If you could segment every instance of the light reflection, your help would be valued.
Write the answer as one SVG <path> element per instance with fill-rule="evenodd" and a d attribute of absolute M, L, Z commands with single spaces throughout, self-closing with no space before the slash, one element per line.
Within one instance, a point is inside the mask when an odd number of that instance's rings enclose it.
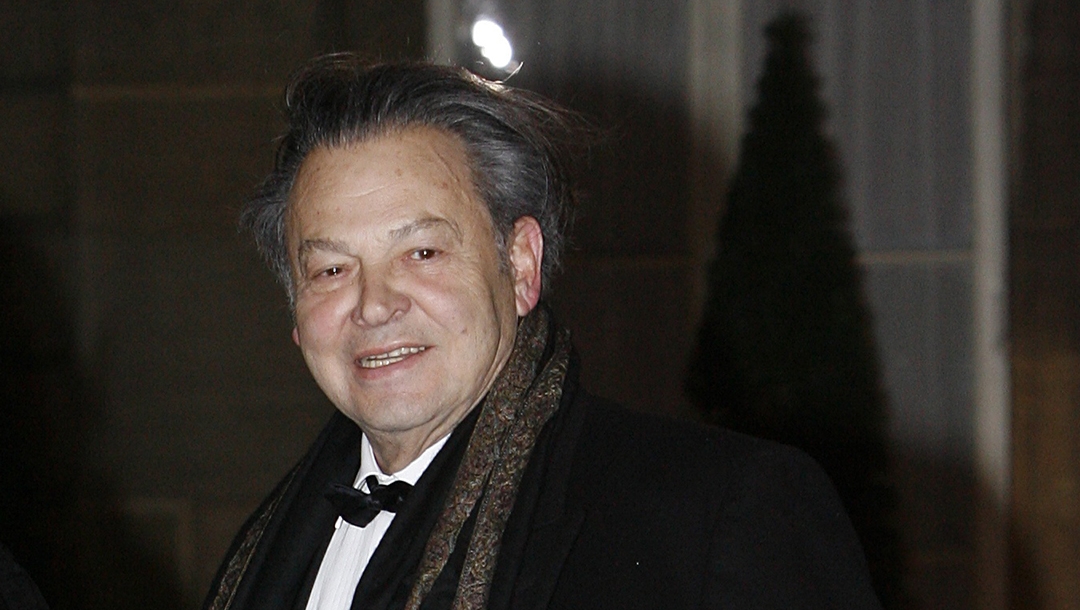
<path fill-rule="evenodd" d="M 472 29 L 472 41 L 480 50 L 482 56 L 490 62 L 492 66 L 498 69 L 503 69 L 510 65 L 513 57 L 513 51 L 510 42 L 506 37 L 502 27 L 494 21 L 485 17 L 480 17 L 474 23 Z"/>

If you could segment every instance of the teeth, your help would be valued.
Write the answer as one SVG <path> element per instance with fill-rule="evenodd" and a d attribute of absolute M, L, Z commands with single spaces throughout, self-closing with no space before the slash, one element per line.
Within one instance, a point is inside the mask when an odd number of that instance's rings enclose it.
<path fill-rule="evenodd" d="M 404 360 L 407 356 L 419 353 L 427 349 L 423 347 L 403 347 L 384 353 L 363 358 L 358 362 L 362 368 L 374 369 L 396 363 Z"/>

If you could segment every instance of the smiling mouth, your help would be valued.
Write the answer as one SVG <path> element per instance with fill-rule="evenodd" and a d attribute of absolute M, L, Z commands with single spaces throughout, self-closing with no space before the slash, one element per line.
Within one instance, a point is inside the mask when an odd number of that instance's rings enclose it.
<path fill-rule="evenodd" d="M 400 362 L 410 356 L 424 351 L 426 347 L 402 347 L 385 353 L 369 356 L 359 359 L 359 364 L 362 368 L 371 369 L 379 368 Z"/>

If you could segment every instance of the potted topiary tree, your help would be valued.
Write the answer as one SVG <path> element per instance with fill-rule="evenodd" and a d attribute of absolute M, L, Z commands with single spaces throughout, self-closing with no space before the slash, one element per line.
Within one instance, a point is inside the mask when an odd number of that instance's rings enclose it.
<path fill-rule="evenodd" d="M 708 294 L 688 381 L 688 394 L 709 422 L 799 447 L 816 459 L 833 479 L 865 548 L 875 585 L 885 607 L 897 607 L 901 598 L 901 562 L 893 515 L 894 495 L 887 476 L 886 406 L 879 382 L 879 368 L 840 185 L 840 172 L 836 151 L 822 132 L 826 111 L 818 96 L 818 83 L 809 59 L 810 34 L 805 18 L 785 13 L 766 27 L 769 49 L 738 162 L 718 228 L 717 249 L 708 274 Z"/>

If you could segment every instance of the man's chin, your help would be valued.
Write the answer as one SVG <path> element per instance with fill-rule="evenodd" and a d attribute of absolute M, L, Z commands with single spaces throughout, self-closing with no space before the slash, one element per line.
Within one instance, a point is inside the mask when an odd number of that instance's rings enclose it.
<path fill-rule="evenodd" d="M 338 406 L 339 411 L 359 426 L 366 433 L 383 437 L 404 436 L 420 432 L 432 426 L 434 417 L 425 414 L 426 410 L 418 409 L 415 402 L 399 401 L 386 398 L 377 398 L 373 397 L 358 404 L 351 404 L 344 407 Z M 369 405 L 380 405 L 378 412 L 365 407 Z M 399 394 L 396 398 L 401 399 Z"/>
<path fill-rule="evenodd" d="M 355 403 L 339 410 L 362 429 L 370 437 L 385 439 L 394 443 L 396 438 L 405 443 L 414 442 L 410 439 L 425 439 L 433 443 L 447 434 L 472 410 L 463 405 L 449 406 L 438 404 L 426 404 L 416 401 L 401 400 L 401 394 L 391 397 L 385 396 L 381 399 L 373 398 L 362 403 Z M 359 405 L 383 405 L 378 411 L 372 411 Z"/>

